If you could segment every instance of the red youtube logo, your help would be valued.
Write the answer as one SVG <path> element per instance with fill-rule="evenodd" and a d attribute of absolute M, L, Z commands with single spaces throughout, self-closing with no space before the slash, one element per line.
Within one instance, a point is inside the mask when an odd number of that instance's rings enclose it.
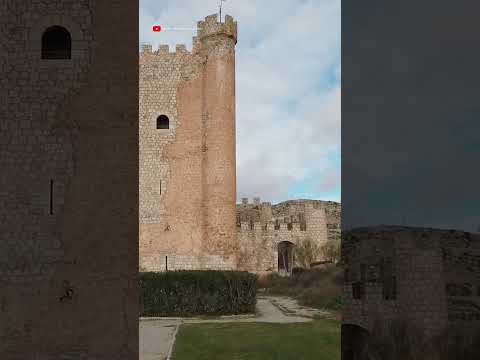
<path fill-rule="evenodd" d="M 161 30 L 161 26 L 157 25 L 153 26 L 153 31 L 156 32 L 160 32 Z"/>

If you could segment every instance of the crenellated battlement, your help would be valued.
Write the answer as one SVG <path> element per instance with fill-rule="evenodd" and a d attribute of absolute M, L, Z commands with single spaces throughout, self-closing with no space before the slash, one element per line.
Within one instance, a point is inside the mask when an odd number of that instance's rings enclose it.
<path fill-rule="evenodd" d="M 149 44 L 146 43 L 141 45 L 141 53 L 152 53 L 152 46 L 153 45 Z"/>
<path fill-rule="evenodd" d="M 273 232 L 280 231 L 291 231 L 295 232 L 306 231 L 306 228 L 302 227 L 301 223 L 284 223 L 284 222 L 277 224 L 273 221 L 264 222 L 254 221 L 256 222 L 248 221 L 237 222 L 237 227 L 241 232 L 256 231 L 254 232 L 261 231 Z"/>
<path fill-rule="evenodd" d="M 271 202 L 266 202 L 264 201 L 262 202 L 260 197 L 253 197 L 252 201 L 250 203 L 250 199 L 248 197 L 244 197 L 242 198 L 241 199 L 241 203 L 239 204 L 237 202 L 237 205 L 247 205 L 253 206 L 272 207 Z"/>
<path fill-rule="evenodd" d="M 233 21 L 232 17 L 228 15 L 225 16 L 225 22 L 219 22 L 217 14 L 213 14 L 204 18 L 206 19 L 198 22 L 197 35 L 192 38 L 192 51 L 188 51 L 185 44 L 175 44 L 175 51 L 170 51 L 170 48 L 168 44 L 160 44 L 158 50 L 153 51 L 151 44 L 145 43 L 141 45 L 141 55 L 159 55 L 163 56 L 188 55 L 194 54 L 200 51 L 202 47 L 202 41 L 206 38 L 215 35 L 225 35 L 234 39 L 235 43 L 237 42 L 237 22 Z"/>
<path fill-rule="evenodd" d="M 217 14 L 213 14 L 208 16 L 204 20 L 197 23 L 198 31 L 198 39 L 202 40 L 207 37 L 215 35 L 224 35 L 230 37 L 234 39 L 235 43 L 237 42 L 237 24 L 230 15 L 225 15 L 225 22 L 219 22 Z"/>
<path fill-rule="evenodd" d="M 170 46 L 167 44 L 161 44 L 156 51 L 153 51 L 152 46 L 151 44 L 146 43 L 141 45 L 141 55 L 172 55 L 170 56 L 180 55 L 191 54 L 191 52 L 187 50 L 186 45 L 184 44 L 176 44 L 175 49 L 175 51 L 170 52 Z"/>
<path fill-rule="evenodd" d="M 201 45 L 200 41 L 197 36 L 194 36 L 192 39 L 192 53 L 196 53 L 200 51 L 201 47 Z"/>
<path fill-rule="evenodd" d="M 246 222 L 243 221 L 236 225 L 238 226 L 239 225 L 241 231 L 260 231 L 264 230 L 264 231 L 268 229 L 267 225 L 270 223 L 256 222 L 250 222 L 248 221 Z M 272 230 L 273 228 L 273 222 L 272 224 Z"/>

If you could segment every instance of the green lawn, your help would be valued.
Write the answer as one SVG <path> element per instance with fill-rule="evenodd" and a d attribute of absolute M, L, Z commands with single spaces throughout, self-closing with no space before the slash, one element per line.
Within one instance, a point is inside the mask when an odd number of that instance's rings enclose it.
<path fill-rule="evenodd" d="M 340 359 L 340 323 L 333 320 L 318 319 L 310 323 L 284 324 L 252 323 L 223 323 L 185 324 L 181 326 L 176 339 L 173 355 L 173 360 L 311 360 L 333 360 Z"/>

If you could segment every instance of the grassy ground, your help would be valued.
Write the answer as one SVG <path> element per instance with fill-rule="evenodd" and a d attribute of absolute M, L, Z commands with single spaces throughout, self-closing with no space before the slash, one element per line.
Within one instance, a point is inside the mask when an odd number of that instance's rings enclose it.
<path fill-rule="evenodd" d="M 325 308 L 336 311 L 341 311 L 342 305 L 341 297 L 343 289 L 343 269 L 338 266 L 332 265 L 321 269 L 312 269 L 291 277 L 282 277 L 275 273 L 259 278 L 259 287 L 264 289 L 266 294 L 291 296 L 297 299 L 300 304 L 321 309 Z"/>
<path fill-rule="evenodd" d="M 176 339 L 173 356 L 173 360 L 311 360 L 333 360 L 340 359 L 340 323 L 333 320 L 317 319 L 309 323 L 286 324 L 250 323 L 221 323 L 199 324 L 182 324 Z"/>

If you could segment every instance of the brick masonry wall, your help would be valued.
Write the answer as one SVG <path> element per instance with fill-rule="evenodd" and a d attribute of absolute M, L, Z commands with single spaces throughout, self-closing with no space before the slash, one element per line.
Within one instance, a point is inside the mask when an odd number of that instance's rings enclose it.
<path fill-rule="evenodd" d="M 382 227 L 357 229 L 346 234 L 342 246 L 342 256 L 345 262 L 346 277 L 344 290 L 345 300 L 343 323 L 359 325 L 370 331 L 374 316 L 379 316 L 383 321 L 399 316 L 409 320 L 425 332 L 428 337 L 437 334 L 449 324 L 468 326 L 480 322 L 480 284 L 478 277 L 480 266 L 480 236 L 458 231 L 397 227 Z M 397 279 L 397 297 L 391 301 L 382 296 L 384 280 L 380 268 L 391 263 L 391 272 Z M 361 299 L 353 299 L 352 284 L 361 282 L 361 267 L 366 267 L 365 294 Z"/>
<path fill-rule="evenodd" d="M 236 24 L 230 16 L 225 16 L 225 23 L 219 23 L 215 14 L 198 23 L 198 36 L 194 38 L 192 52 L 187 51 L 183 45 L 177 45 L 175 52 L 170 53 L 167 46 L 162 46 L 154 53 L 149 45 L 144 46 L 140 59 L 140 185 L 140 269 L 145 270 L 160 270 L 166 267 L 165 260 L 169 269 L 236 268 L 235 199 L 236 186 L 235 181 L 235 76 L 234 49 L 236 41 Z M 170 120 L 170 129 L 156 129 L 156 120 L 159 115 L 167 115 Z"/>
<path fill-rule="evenodd" d="M 0 346 L 0 359 L 54 359 L 68 357 L 87 359 L 138 359 L 138 340 L 135 335 L 138 327 L 137 266 L 138 248 L 135 239 L 138 233 L 138 99 L 138 56 L 135 51 L 138 40 L 138 19 L 131 14 L 138 14 L 138 2 L 81 0 L 69 1 L 12 0 L 0 2 L 0 128 Z M 64 26 L 71 34 L 71 59 L 59 60 L 41 59 L 42 34 L 51 25 Z M 50 209 L 51 183 L 53 189 L 51 214 Z"/>

